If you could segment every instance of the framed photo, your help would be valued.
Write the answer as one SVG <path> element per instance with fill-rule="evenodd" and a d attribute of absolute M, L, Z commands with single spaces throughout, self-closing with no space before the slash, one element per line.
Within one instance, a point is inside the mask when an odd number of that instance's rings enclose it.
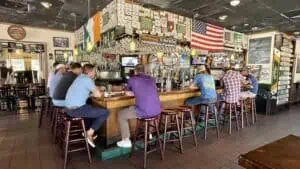
<path fill-rule="evenodd" d="M 71 50 L 55 50 L 54 53 L 55 57 L 55 61 L 61 63 L 66 63 L 70 60 L 68 59 L 73 56 L 73 51 Z"/>
<path fill-rule="evenodd" d="M 68 38 L 60 37 L 53 37 L 53 43 L 54 47 L 68 48 L 69 46 L 69 39 Z"/>

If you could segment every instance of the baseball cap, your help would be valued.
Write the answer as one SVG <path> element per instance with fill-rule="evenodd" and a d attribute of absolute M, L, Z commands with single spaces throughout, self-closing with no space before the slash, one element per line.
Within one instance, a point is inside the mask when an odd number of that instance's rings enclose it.
<path fill-rule="evenodd" d="M 65 68 L 65 65 L 63 64 L 59 64 L 54 68 L 57 70 L 61 68 Z"/>

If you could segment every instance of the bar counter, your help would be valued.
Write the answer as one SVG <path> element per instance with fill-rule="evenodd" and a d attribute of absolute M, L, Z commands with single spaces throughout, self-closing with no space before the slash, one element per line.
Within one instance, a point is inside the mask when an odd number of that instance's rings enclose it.
<path fill-rule="evenodd" d="M 121 136 L 118 123 L 117 116 L 118 112 L 124 108 L 129 106 L 133 106 L 135 104 L 135 100 L 134 97 L 126 96 L 112 96 L 114 97 L 102 98 L 92 98 L 93 105 L 95 106 L 99 106 L 107 109 L 110 113 L 110 115 L 101 129 L 100 134 L 101 138 L 103 138 L 105 142 L 106 146 L 113 144 L 121 139 Z M 162 92 L 159 93 L 160 100 L 163 108 L 173 107 L 176 106 L 183 105 L 185 100 L 188 98 L 198 96 L 200 95 L 199 90 L 181 89 L 182 90 L 177 89 L 179 90 L 174 90 L 170 91 Z M 135 120 L 130 120 L 130 127 L 133 132 L 135 125 Z"/>

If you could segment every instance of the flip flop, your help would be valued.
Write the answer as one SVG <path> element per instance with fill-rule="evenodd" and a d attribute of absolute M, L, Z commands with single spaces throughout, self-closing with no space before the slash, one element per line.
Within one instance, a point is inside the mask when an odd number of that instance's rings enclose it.
<path fill-rule="evenodd" d="M 86 137 L 84 133 L 82 133 L 82 136 L 86 138 L 89 144 L 92 148 L 95 148 L 96 146 L 93 141 L 94 140 L 98 137 L 97 136 L 97 135 L 92 138 L 93 140 L 89 139 L 89 137 Z"/>

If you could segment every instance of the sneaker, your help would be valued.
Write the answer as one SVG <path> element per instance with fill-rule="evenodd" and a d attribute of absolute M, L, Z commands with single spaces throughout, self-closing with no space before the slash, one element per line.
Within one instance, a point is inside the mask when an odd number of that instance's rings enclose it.
<path fill-rule="evenodd" d="M 128 139 L 124 140 L 122 140 L 118 142 L 117 141 L 117 146 L 121 148 L 131 148 L 132 146 L 132 144 L 130 140 Z"/>
<path fill-rule="evenodd" d="M 94 141 L 97 137 L 97 135 L 93 137 L 86 136 L 88 137 L 86 137 L 89 145 L 93 148 L 97 147 L 96 146 L 94 143 Z M 82 133 L 82 136 L 85 137 L 84 133 Z"/>

